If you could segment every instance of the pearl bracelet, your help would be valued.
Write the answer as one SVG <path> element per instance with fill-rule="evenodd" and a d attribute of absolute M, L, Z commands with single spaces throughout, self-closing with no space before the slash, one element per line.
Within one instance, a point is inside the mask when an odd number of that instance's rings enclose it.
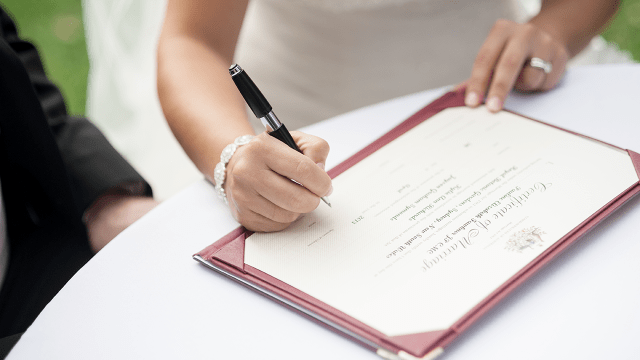
<path fill-rule="evenodd" d="M 223 185 L 226 177 L 226 166 L 236 151 L 240 146 L 245 145 L 251 141 L 254 137 L 254 135 L 244 135 L 235 139 L 234 142 L 226 146 L 223 150 L 220 156 L 220 162 L 216 166 L 214 170 L 214 174 L 215 190 L 219 197 L 223 200 L 225 204 L 229 204 L 227 198 Z"/>

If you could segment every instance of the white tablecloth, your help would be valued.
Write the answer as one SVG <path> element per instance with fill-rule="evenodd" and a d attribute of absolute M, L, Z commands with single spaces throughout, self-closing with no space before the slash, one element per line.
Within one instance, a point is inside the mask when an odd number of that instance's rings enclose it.
<path fill-rule="evenodd" d="M 197 264 L 190 256 L 238 226 L 209 186 L 201 180 L 165 202 L 119 236 L 95 257 L 75 276 L 46 308 L 9 355 L 8 359 L 199 359 L 204 358 L 277 359 L 376 359 L 376 355 L 295 313 Z M 640 353 L 640 198 L 635 198 L 516 291 L 446 349 L 440 359 L 633 359 Z M 640 65 L 619 65 L 572 68 L 557 89 L 543 94 L 511 96 L 505 106 L 520 113 L 630 149 L 640 151 Z M 327 165 L 335 165 L 441 94 L 443 89 L 420 93 L 366 108 L 308 127 L 307 131 L 325 138 L 333 146 Z"/>

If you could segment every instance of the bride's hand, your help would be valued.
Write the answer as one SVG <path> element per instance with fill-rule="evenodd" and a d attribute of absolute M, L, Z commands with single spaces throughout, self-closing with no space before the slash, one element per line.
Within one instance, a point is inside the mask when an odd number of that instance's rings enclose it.
<path fill-rule="evenodd" d="M 299 132 L 293 131 L 291 135 L 304 155 L 290 148 L 283 143 L 263 132 L 247 144 L 238 148 L 227 165 L 226 178 L 224 185 L 230 209 L 235 219 L 248 229 L 254 231 L 278 231 L 285 228 L 302 214 L 310 212 L 317 208 L 322 196 L 327 196 L 332 190 L 330 178 L 324 170 L 324 165 L 329 152 L 329 145 L 323 139 Z"/>
<path fill-rule="evenodd" d="M 466 106 L 475 107 L 482 103 L 486 96 L 486 104 L 488 109 L 493 112 L 501 111 L 505 100 L 512 88 L 522 91 L 538 91 L 549 90 L 557 84 L 565 70 L 569 55 L 567 48 L 544 31 L 532 23 L 519 24 L 509 20 L 498 20 L 494 25 L 487 38 L 479 51 L 473 66 L 471 77 L 467 82 L 465 101 Z M 551 71 L 547 73 L 541 69 L 530 66 L 531 58 L 539 58 L 551 64 Z"/>

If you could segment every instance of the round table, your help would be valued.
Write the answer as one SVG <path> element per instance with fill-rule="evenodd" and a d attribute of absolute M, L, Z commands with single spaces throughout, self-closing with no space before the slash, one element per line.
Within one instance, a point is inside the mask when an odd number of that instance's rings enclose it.
<path fill-rule="evenodd" d="M 199 181 L 165 202 L 121 234 L 87 264 L 61 291 L 19 341 L 7 359 L 188 359 L 205 358 L 266 359 L 324 359 L 328 358 L 375 359 L 375 354 L 254 292 L 199 265 L 190 256 L 238 226 L 208 183 Z M 640 355 L 640 199 L 634 198 L 508 297 L 449 346 L 439 359 L 590 359 L 603 358 L 628 359 Z M 571 68 L 558 87 L 551 92 L 529 95 L 513 94 L 505 104 L 510 110 L 635 151 L 640 151 L 640 65 L 600 66 Z M 306 131 L 325 138 L 333 147 L 326 166 L 337 164 L 443 93 L 447 89 L 436 89 L 392 100 L 349 113 L 309 126 Z"/>

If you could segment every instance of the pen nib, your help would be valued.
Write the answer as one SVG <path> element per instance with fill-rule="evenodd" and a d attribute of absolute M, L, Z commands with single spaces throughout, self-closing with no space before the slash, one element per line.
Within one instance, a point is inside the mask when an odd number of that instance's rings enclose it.
<path fill-rule="evenodd" d="M 332 206 L 327 197 L 321 197 L 321 200 L 330 207 L 332 207 Z"/>

